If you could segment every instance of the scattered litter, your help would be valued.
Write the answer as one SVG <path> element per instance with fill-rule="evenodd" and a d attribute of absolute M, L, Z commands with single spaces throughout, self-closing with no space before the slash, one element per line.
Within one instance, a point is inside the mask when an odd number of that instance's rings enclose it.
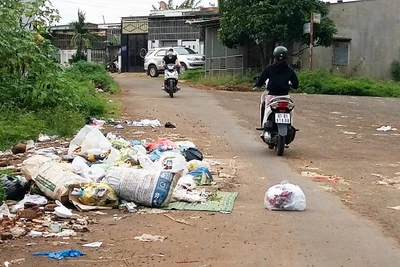
<path fill-rule="evenodd" d="M 341 114 L 343 113 L 339 112 L 337 112 L 333 111 L 335 112 L 330 112 L 330 114 L 342 115 Z"/>
<path fill-rule="evenodd" d="M 135 213 L 139 210 L 137 210 L 137 205 L 135 203 L 131 202 L 129 202 L 119 205 L 119 209 L 129 213 Z"/>
<path fill-rule="evenodd" d="M 276 211 L 277 210 L 283 210 L 304 211 L 306 208 L 306 198 L 303 192 L 299 186 L 291 184 L 287 181 L 282 181 L 281 184 L 276 185 L 269 188 L 265 194 L 264 203 L 265 208 Z"/>
<path fill-rule="evenodd" d="M 72 216 L 72 212 L 63 205 L 58 200 L 56 201 L 57 207 L 55 209 L 54 214 L 57 216 L 61 218 L 67 219 L 71 217 Z"/>
<path fill-rule="evenodd" d="M 124 129 L 124 127 L 120 124 L 117 125 L 113 128 L 118 129 Z"/>
<path fill-rule="evenodd" d="M 25 261 L 25 258 L 20 258 L 18 259 L 17 259 L 9 261 L 4 262 L 4 266 L 7 267 L 11 266 L 11 264 L 18 264 L 18 266 L 21 262 Z"/>
<path fill-rule="evenodd" d="M 400 211 L 400 206 L 395 206 L 397 207 L 387 207 L 387 208 L 395 210 Z"/>
<path fill-rule="evenodd" d="M 392 127 L 393 126 L 382 126 L 382 127 L 375 129 L 378 131 L 386 132 L 389 131 L 397 131 L 397 129 Z"/>
<path fill-rule="evenodd" d="M 341 201 L 349 204 L 356 204 L 352 201 L 350 201 L 346 199 L 341 199 Z"/>
<path fill-rule="evenodd" d="M 335 177 L 336 178 L 324 177 L 315 177 L 314 176 L 313 181 L 320 182 L 331 182 L 336 183 L 340 180 L 339 179 Z"/>
<path fill-rule="evenodd" d="M 354 132 L 343 131 L 342 133 L 348 135 L 355 135 L 358 133 Z"/>
<path fill-rule="evenodd" d="M 41 134 L 39 134 L 38 141 L 39 142 L 45 142 L 52 141 L 57 139 L 57 136 L 53 136 L 51 137 L 47 135 Z"/>
<path fill-rule="evenodd" d="M 165 128 L 175 128 L 177 127 L 170 122 L 168 122 L 165 124 Z"/>
<path fill-rule="evenodd" d="M 220 178 L 225 178 L 230 179 L 235 177 L 235 176 L 228 174 L 220 172 L 218 176 Z"/>
<path fill-rule="evenodd" d="M 64 251 L 50 252 L 38 252 L 33 254 L 33 256 L 44 256 L 50 259 L 54 259 L 59 260 L 66 258 L 76 258 L 85 255 L 83 252 L 76 250 L 62 250 Z"/>
<path fill-rule="evenodd" d="M 94 243 L 85 244 L 82 246 L 87 247 L 96 248 L 101 247 L 101 246 L 103 242 L 92 242 Z"/>
<path fill-rule="evenodd" d="M 194 263 L 198 263 L 201 261 L 195 260 L 185 260 L 176 262 L 178 264 L 185 264 Z"/>
<path fill-rule="evenodd" d="M 162 242 L 167 238 L 164 236 L 154 235 L 146 234 L 141 235 L 143 236 L 138 236 L 134 237 L 134 239 L 139 241 L 146 242 L 153 242 L 151 241 L 158 242 Z"/>
<path fill-rule="evenodd" d="M 347 125 L 342 125 L 338 124 L 338 125 L 335 126 L 337 127 L 347 127 Z"/>
<path fill-rule="evenodd" d="M 176 219 L 166 214 L 163 215 L 173 221 L 178 223 L 187 225 L 191 226 L 193 225 L 188 222 L 184 220 Z"/>
<path fill-rule="evenodd" d="M 93 211 L 92 214 L 101 215 L 107 215 L 107 213 L 99 211 Z"/>
<path fill-rule="evenodd" d="M 160 127 L 162 126 L 159 120 L 151 120 L 145 119 L 138 122 L 137 121 L 129 122 L 128 120 L 127 124 L 131 126 L 142 127 L 154 127 L 152 128 Z"/>

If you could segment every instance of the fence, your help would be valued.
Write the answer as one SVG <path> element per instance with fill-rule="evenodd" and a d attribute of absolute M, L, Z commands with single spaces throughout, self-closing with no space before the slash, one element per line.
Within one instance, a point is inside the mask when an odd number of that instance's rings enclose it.
<path fill-rule="evenodd" d="M 107 57 L 106 49 L 88 49 L 87 52 L 87 58 L 88 62 L 92 62 L 104 64 L 109 60 Z M 58 59 L 60 63 L 60 64 L 68 66 L 69 65 L 69 61 L 76 52 L 78 50 L 74 49 L 71 49 L 67 50 L 63 49 L 59 49 L 58 52 Z M 109 57 L 117 55 L 113 50 L 112 55 L 108 55 L 111 56 Z"/>
<path fill-rule="evenodd" d="M 242 75 L 244 72 L 244 59 L 243 55 L 234 55 L 232 56 L 217 57 L 207 58 L 206 61 L 206 74 L 211 76 L 232 75 Z"/>

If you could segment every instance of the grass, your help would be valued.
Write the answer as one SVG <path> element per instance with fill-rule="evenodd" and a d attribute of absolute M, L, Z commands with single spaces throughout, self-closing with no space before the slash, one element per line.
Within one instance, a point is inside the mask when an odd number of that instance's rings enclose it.
<path fill-rule="evenodd" d="M 386 97 L 400 97 L 400 83 L 393 81 L 379 81 L 364 77 L 356 78 L 349 78 L 344 75 L 338 74 L 332 74 L 326 71 L 320 70 L 315 71 L 302 71 L 296 72 L 300 81 L 300 89 L 292 92 L 314 94 L 344 95 L 361 96 Z M 194 83 L 215 87 L 224 90 L 231 90 L 239 87 L 240 90 L 247 91 L 252 89 L 254 83 L 253 77 L 259 75 L 259 73 L 250 72 L 240 76 L 222 76 L 204 77 L 204 70 L 197 70 L 195 71 L 188 71 L 182 75 L 181 79 Z"/>
<path fill-rule="evenodd" d="M 244 75 L 228 76 L 229 75 L 223 76 L 204 76 L 204 70 L 200 69 L 202 70 L 198 70 L 186 71 L 179 79 L 184 80 L 194 83 L 202 84 L 208 86 L 217 87 L 221 87 L 226 90 L 233 90 L 236 88 L 242 88 L 242 89 L 246 88 L 251 89 L 254 82 L 253 79 L 254 76 L 258 76 L 259 74 L 252 72 L 245 73 Z"/>
<path fill-rule="evenodd" d="M 121 105 L 119 102 L 108 102 L 109 93 L 97 93 L 95 88 L 100 84 L 108 92 L 112 94 L 120 92 L 120 87 L 108 73 L 104 70 L 103 66 L 92 63 L 83 62 L 79 62 L 72 67 L 66 70 L 63 86 L 67 88 L 73 88 L 69 94 L 67 89 L 62 92 L 68 92 L 68 101 L 62 101 L 63 95 L 58 96 L 59 104 L 56 106 L 43 107 L 36 110 L 13 107 L 8 106 L 0 108 L 0 150 L 4 150 L 8 149 L 20 141 L 35 140 L 38 136 L 41 133 L 63 137 L 73 136 L 85 123 L 86 117 L 92 117 L 103 118 L 110 115 L 118 116 Z"/>

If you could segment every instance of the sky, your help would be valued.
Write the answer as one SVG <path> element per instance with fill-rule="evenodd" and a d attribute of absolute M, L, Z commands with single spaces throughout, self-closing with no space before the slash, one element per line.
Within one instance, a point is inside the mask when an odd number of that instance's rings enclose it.
<path fill-rule="evenodd" d="M 159 0 L 51 0 L 53 6 L 59 10 L 61 17 L 59 24 L 68 24 L 76 19 L 78 9 L 80 9 L 86 13 L 86 18 L 87 22 L 96 23 L 103 23 L 103 16 L 106 23 L 118 23 L 121 21 L 121 17 L 136 16 L 148 16 L 153 4 L 158 7 Z M 202 0 L 202 6 L 209 6 L 209 3 L 217 3 L 217 0 Z M 175 5 L 181 4 L 185 0 L 174 0 Z M 336 0 L 328 0 L 333 3 L 338 1 Z M 163 1 L 168 2 L 168 0 Z M 327 0 L 322 0 L 326 2 Z"/>
<path fill-rule="evenodd" d="M 51 0 L 54 7 L 59 10 L 61 17 L 59 24 L 68 24 L 77 19 L 77 12 L 79 8 L 86 13 L 86 18 L 87 22 L 96 23 L 103 23 L 103 15 L 106 23 L 117 23 L 121 22 L 121 17 L 136 16 L 147 16 L 152 9 L 152 5 L 159 6 L 159 0 L 85 0 Z M 202 0 L 202 6 L 209 6 L 209 2 L 216 4 L 217 0 Z M 174 4 L 177 5 L 181 4 L 185 0 L 174 0 Z M 163 0 L 167 3 L 169 0 Z"/>

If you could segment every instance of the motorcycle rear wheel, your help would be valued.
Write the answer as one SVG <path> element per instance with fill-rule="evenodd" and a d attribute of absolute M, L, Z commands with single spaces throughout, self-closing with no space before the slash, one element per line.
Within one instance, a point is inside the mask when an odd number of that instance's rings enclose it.
<path fill-rule="evenodd" d="M 279 134 L 278 139 L 277 145 L 275 149 L 276 149 L 277 156 L 283 156 L 285 147 L 285 137 L 280 135 Z"/>

